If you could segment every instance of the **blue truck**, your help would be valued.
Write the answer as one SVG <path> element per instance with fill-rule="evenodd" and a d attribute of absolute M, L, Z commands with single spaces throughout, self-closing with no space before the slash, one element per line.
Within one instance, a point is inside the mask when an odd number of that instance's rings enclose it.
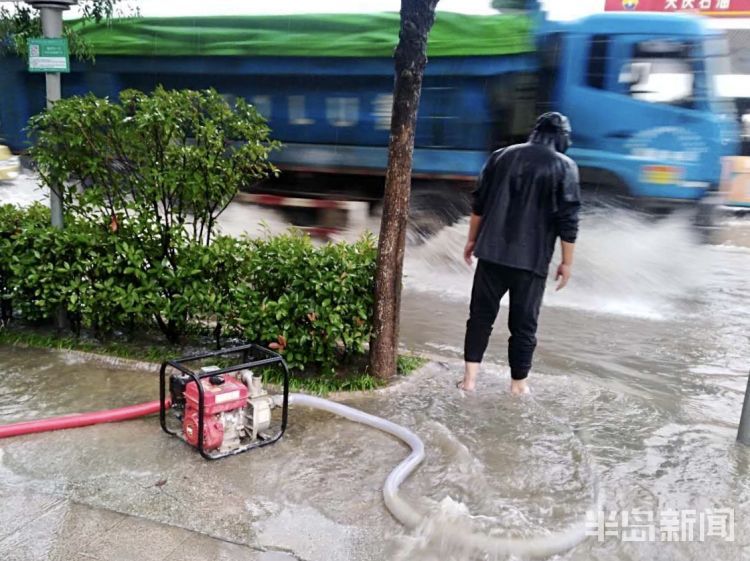
<path fill-rule="evenodd" d="M 553 109 L 569 115 L 574 129 L 571 155 L 580 166 L 583 186 L 591 191 L 622 194 L 650 206 L 703 201 L 719 188 L 722 158 L 740 153 L 740 132 L 733 100 L 721 98 L 716 87 L 717 77 L 727 73 L 728 51 L 724 36 L 697 17 L 669 14 L 598 14 L 570 23 L 549 22 L 541 15 L 479 16 L 439 13 L 430 41 L 414 153 L 414 192 L 452 205 L 450 193 L 467 192 L 491 150 L 525 139 L 537 113 Z M 91 93 L 113 97 L 126 87 L 149 91 L 159 84 L 169 88 L 215 88 L 230 100 L 242 96 L 263 112 L 284 148 L 274 155 L 275 164 L 284 171 L 281 180 L 249 189 L 310 197 L 376 201 L 382 196 L 393 86 L 392 50 L 398 35 L 398 14 L 127 19 L 107 25 L 74 23 L 94 48 L 96 63 L 75 62 L 63 81 L 63 96 Z M 0 64 L 3 88 L 0 97 L 0 136 L 17 152 L 29 143 L 23 130 L 29 117 L 44 107 L 44 78 L 27 72 L 21 60 L 2 57 Z"/>

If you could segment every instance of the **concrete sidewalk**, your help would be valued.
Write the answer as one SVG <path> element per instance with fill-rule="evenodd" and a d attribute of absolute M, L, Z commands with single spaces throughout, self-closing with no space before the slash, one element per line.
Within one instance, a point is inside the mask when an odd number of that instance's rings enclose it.
<path fill-rule="evenodd" d="M 5 561 L 196 561 L 292 561 L 298 558 L 282 551 L 262 550 L 213 538 L 204 534 L 134 516 L 126 515 L 102 508 L 93 508 L 61 497 L 23 490 L 5 489 L 0 490 L 0 557 Z"/>
<path fill-rule="evenodd" d="M 280 444 L 216 462 L 207 462 L 183 442 L 162 433 L 155 418 L 18 437 L 0 443 L 0 561 L 294 561 L 381 561 L 385 542 L 400 532 L 400 526 L 392 519 L 382 503 L 381 486 L 394 461 L 405 454 L 397 441 L 333 417 L 295 410 L 294 424 Z M 340 458 L 358 467 L 347 469 Z M 335 435 L 343 440 L 331 441 L 329 435 Z M 303 429 L 312 425 L 320 431 Z"/>
<path fill-rule="evenodd" d="M 334 416 L 302 407 L 291 410 L 288 431 L 278 444 L 210 463 L 184 442 L 161 432 L 157 415 L 130 421 L 0 439 L 0 561 L 291 561 L 380 561 L 394 557 L 387 552 L 403 535 L 403 530 L 383 505 L 382 486 L 387 474 L 409 452 L 401 442 L 387 435 Z M 129 369 L 126 364 L 103 364 L 94 358 L 67 353 L 14 349 L 2 356 L 0 372 L 11 373 L 10 398 L 3 404 L 9 413 L 0 423 L 47 417 L 78 411 L 109 408 L 152 400 L 159 390 L 153 372 Z M 440 380 L 443 370 L 433 364 L 384 392 L 348 396 L 345 402 L 412 427 L 424 421 L 402 405 L 403 396 L 418 395 L 426 379 Z M 419 473 L 408 482 L 414 497 L 424 496 L 434 485 L 428 473 Z"/>

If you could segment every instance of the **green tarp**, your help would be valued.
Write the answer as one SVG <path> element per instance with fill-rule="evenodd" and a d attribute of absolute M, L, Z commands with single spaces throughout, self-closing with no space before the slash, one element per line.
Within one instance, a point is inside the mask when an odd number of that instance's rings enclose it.
<path fill-rule="evenodd" d="M 391 57 L 397 42 L 399 27 L 399 15 L 395 13 L 374 14 L 323 14 L 276 16 L 230 16 L 156 18 L 128 18 L 100 24 L 72 22 L 80 33 L 92 46 L 95 55 L 176 56 L 252 56 Z M 439 12 L 429 38 L 428 55 L 434 57 L 508 55 L 533 51 L 532 21 L 524 16 L 478 16 Z"/>

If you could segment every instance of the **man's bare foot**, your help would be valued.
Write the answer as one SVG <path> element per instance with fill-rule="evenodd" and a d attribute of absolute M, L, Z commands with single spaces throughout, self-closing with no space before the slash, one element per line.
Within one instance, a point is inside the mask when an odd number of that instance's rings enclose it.
<path fill-rule="evenodd" d="M 462 380 L 461 380 L 456 383 L 456 387 L 461 390 L 469 392 L 474 392 L 475 390 L 475 384 L 476 384 L 475 380 L 470 384 L 468 383 L 466 379 Z"/>
<path fill-rule="evenodd" d="M 469 392 L 474 392 L 476 387 L 476 381 L 480 366 L 480 363 L 465 362 L 465 371 L 463 379 L 456 384 L 456 388 Z"/>
<path fill-rule="evenodd" d="M 511 395 L 522 395 L 529 394 L 530 390 L 527 383 L 525 379 L 521 380 L 511 380 Z"/>

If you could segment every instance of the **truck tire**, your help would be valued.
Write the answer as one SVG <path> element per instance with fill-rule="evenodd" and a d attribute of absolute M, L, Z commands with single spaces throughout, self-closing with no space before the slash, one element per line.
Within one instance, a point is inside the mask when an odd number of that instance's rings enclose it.
<path fill-rule="evenodd" d="M 434 188 L 427 188 L 415 185 L 411 193 L 407 239 L 408 243 L 412 245 L 419 245 L 434 236 L 444 228 L 449 227 L 468 215 L 471 211 L 470 198 L 467 192 L 450 186 Z M 376 217 L 382 216 L 382 201 L 378 201 L 373 204 L 371 214 Z"/>
<path fill-rule="evenodd" d="M 584 205 L 588 207 L 619 208 L 634 210 L 639 210 L 637 199 L 633 197 L 627 185 L 618 175 L 606 170 L 587 168 L 581 168 L 581 186 Z"/>

